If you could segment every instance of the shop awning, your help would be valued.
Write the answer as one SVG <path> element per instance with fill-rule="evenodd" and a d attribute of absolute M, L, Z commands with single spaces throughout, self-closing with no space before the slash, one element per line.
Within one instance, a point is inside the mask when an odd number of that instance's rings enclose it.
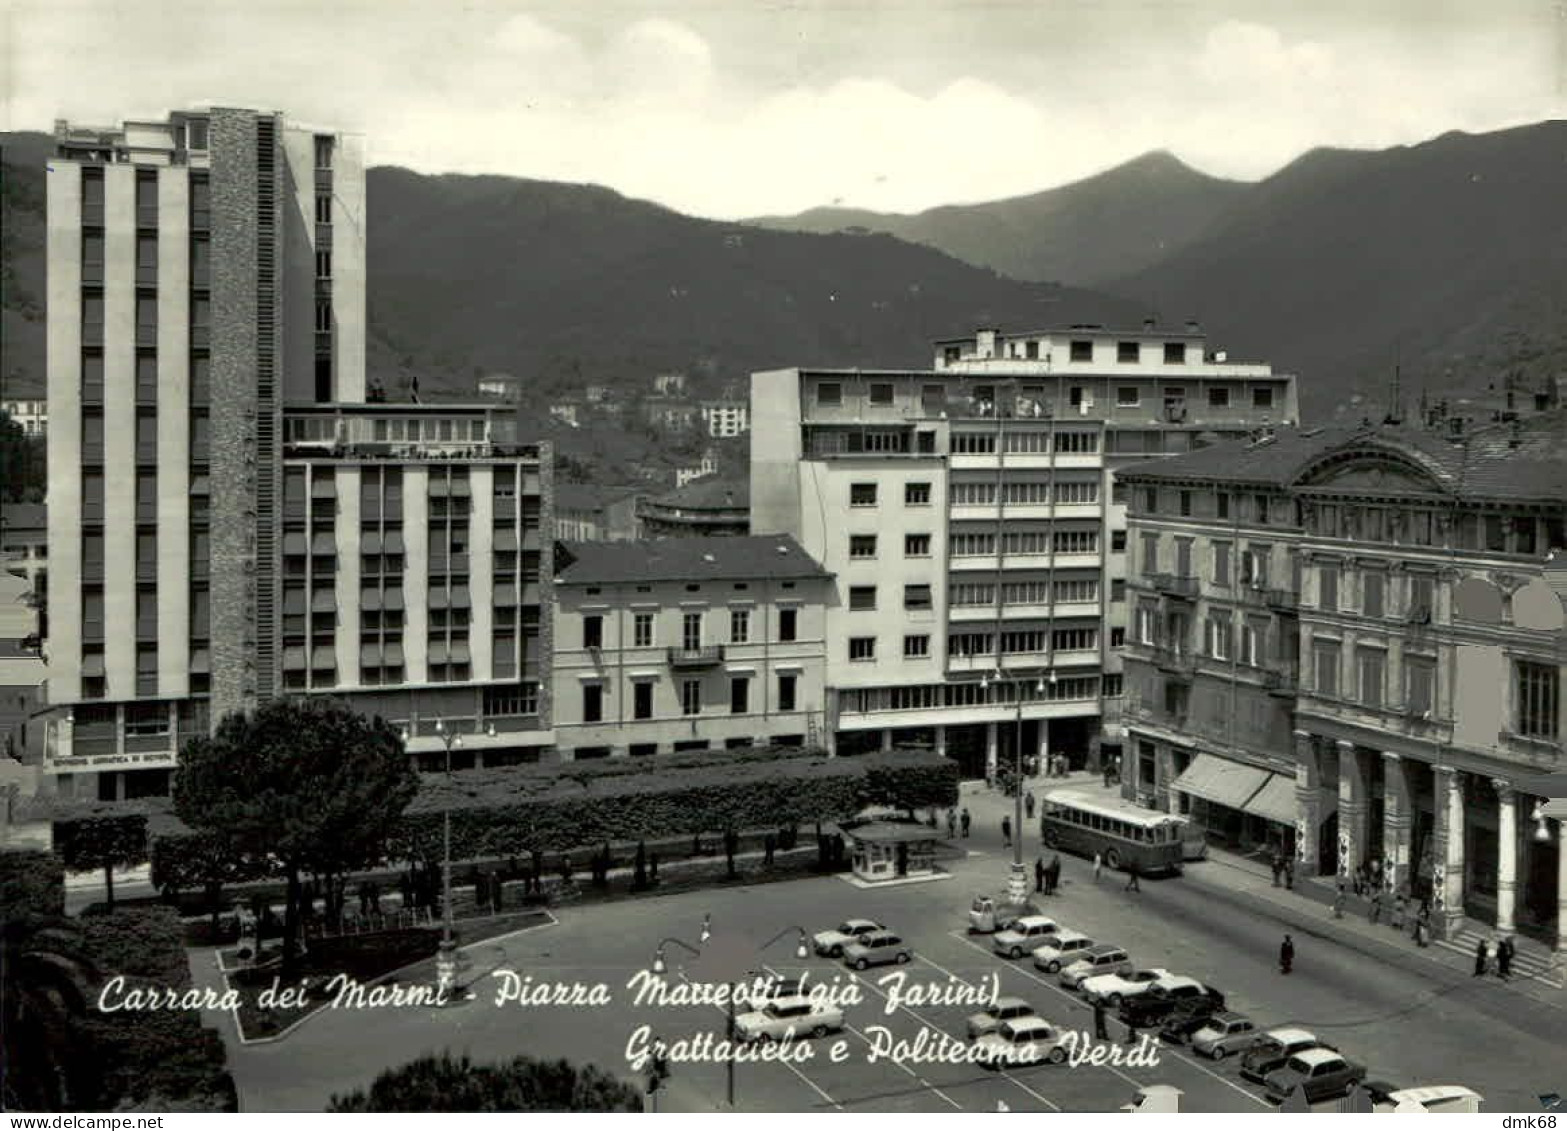
<path fill-rule="evenodd" d="M 1267 771 L 1201 752 L 1182 774 L 1172 783 L 1171 788 L 1226 807 L 1240 809 L 1261 789 L 1269 775 Z"/>
<path fill-rule="evenodd" d="M 429 642 L 427 653 L 427 659 L 429 663 L 438 665 L 447 663 L 448 655 L 448 644 L 444 641 L 438 640 Z"/>
<path fill-rule="evenodd" d="M 494 604 L 498 606 L 513 606 L 517 604 L 517 590 L 515 585 L 507 584 L 500 584 L 495 587 L 494 594 Z"/>
<path fill-rule="evenodd" d="M 337 608 L 335 589 L 316 589 L 312 595 L 311 607 L 313 613 L 320 613 L 335 612 Z"/>
<path fill-rule="evenodd" d="M 379 529 L 364 530 L 361 535 L 360 552 L 366 555 L 379 555 L 382 551 L 382 535 Z"/>
<path fill-rule="evenodd" d="M 306 655 L 304 647 L 290 646 L 285 649 L 283 663 L 284 671 L 301 671 L 306 669 Z"/>
<path fill-rule="evenodd" d="M 384 646 L 383 659 L 383 667 L 404 667 L 404 655 L 401 643 L 389 643 Z"/>
<path fill-rule="evenodd" d="M 429 590 L 428 597 L 428 608 L 436 610 L 443 610 L 449 608 L 449 593 L 444 587 Z"/>
<path fill-rule="evenodd" d="M 471 607 L 471 597 L 469 588 L 465 586 L 458 586 L 453 588 L 451 595 L 451 608 L 456 609 L 467 609 Z"/>
<path fill-rule="evenodd" d="M 360 664 L 362 668 L 377 668 L 381 666 L 382 646 L 378 641 L 373 643 L 362 643 Z"/>
<path fill-rule="evenodd" d="M 306 590 L 302 587 L 288 587 L 284 593 L 284 615 L 296 616 L 303 615 L 306 611 Z"/>
<path fill-rule="evenodd" d="M 316 670 L 327 670 L 334 669 L 336 665 L 336 659 L 335 648 L 328 646 L 316 646 L 312 652 L 312 668 Z"/>
<path fill-rule="evenodd" d="M 311 543 L 311 552 L 315 555 L 336 555 L 336 544 L 334 534 L 323 531 L 318 531 L 313 536 Z"/>
<path fill-rule="evenodd" d="M 1295 783 L 1293 778 L 1282 774 L 1270 774 L 1262 787 L 1243 806 L 1244 811 L 1264 819 L 1293 827 L 1296 819 Z"/>
<path fill-rule="evenodd" d="M 494 539 L 494 549 L 498 551 L 516 551 L 518 547 L 518 539 L 515 527 L 500 527 L 495 530 Z"/>
<path fill-rule="evenodd" d="M 390 555 L 400 555 L 405 553 L 405 544 L 402 531 L 398 529 L 385 531 L 384 548 L 383 552 Z"/>
<path fill-rule="evenodd" d="M 379 611 L 382 606 L 382 595 L 380 589 L 367 589 L 361 591 L 360 605 L 362 611 Z"/>
<path fill-rule="evenodd" d="M 302 532 L 285 532 L 283 551 L 285 555 L 305 555 L 308 550 L 308 543 L 306 535 Z"/>
<path fill-rule="evenodd" d="M 471 664 L 471 656 L 469 644 L 464 641 L 459 641 L 452 644 L 450 652 L 450 662 L 454 664 Z"/>
<path fill-rule="evenodd" d="M 190 674 L 201 675 L 210 674 L 210 655 L 208 649 L 203 648 L 192 650 L 189 668 Z"/>
<path fill-rule="evenodd" d="M 384 608 L 388 611 L 402 611 L 404 607 L 404 594 L 402 588 L 389 588 L 384 591 Z"/>

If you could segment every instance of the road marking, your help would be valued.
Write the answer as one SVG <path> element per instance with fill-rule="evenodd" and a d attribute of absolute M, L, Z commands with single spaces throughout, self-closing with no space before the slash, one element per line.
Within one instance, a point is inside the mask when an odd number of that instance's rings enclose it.
<path fill-rule="evenodd" d="M 963 1107 L 940 1089 L 932 1084 L 902 1062 L 888 1057 L 895 1065 L 913 1078 L 920 1084 L 957 1110 L 962 1111 Z M 863 1041 L 869 1046 L 873 1047 L 871 1040 L 862 1032 L 846 1022 L 845 1029 Z M 764 965 L 763 970 L 773 978 L 783 978 L 782 974 L 770 967 Z"/>
<path fill-rule="evenodd" d="M 793 1064 L 785 1060 L 779 1061 L 812 1089 L 835 1109 L 842 1111 L 844 1106 L 837 1101 Z M 727 1019 L 728 1015 L 727 1008 L 715 1004 L 711 1007 Z M 682 971 L 680 975 L 683 982 L 691 984 L 690 978 Z"/>
<path fill-rule="evenodd" d="M 1259 1106 L 1272 1110 L 1273 1106 L 1239 1085 L 1199 1063 L 1172 1049 L 1171 1055 L 1243 1095 Z M 1075 1003 L 1082 1004 L 1082 1000 L 1056 984 L 1040 978 L 1025 966 L 1014 966 L 1016 971 L 1067 997 Z M 948 934 L 959 941 L 984 953 L 992 953 L 974 943 L 966 935 L 953 931 Z M 1104 1065 L 1135 1086 L 1141 1086 L 1138 1081 L 1121 1072 L 1113 1066 Z"/>

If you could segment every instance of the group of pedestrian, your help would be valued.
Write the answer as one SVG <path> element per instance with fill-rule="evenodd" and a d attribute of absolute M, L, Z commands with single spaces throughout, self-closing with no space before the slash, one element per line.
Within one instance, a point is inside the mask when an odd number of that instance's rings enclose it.
<path fill-rule="evenodd" d="M 1294 858 L 1276 849 L 1271 859 L 1272 883 L 1275 888 L 1281 886 L 1281 881 L 1287 890 L 1293 890 L 1294 876 Z"/>
<path fill-rule="evenodd" d="M 1480 977 L 1490 972 L 1493 959 L 1498 976 L 1505 981 L 1510 980 L 1512 962 L 1515 952 L 1515 947 L 1510 936 L 1504 936 L 1499 939 L 1483 939 L 1478 942 L 1477 946 L 1473 976 Z"/>
<path fill-rule="evenodd" d="M 1054 895 L 1059 887 L 1060 876 L 1062 867 L 1059 854 L 1053 854 L 1051 861 L 1047 866 L 1042 857 L 1036 858 L 1035 869 L 1036 892 L 1046 895 Z"/>

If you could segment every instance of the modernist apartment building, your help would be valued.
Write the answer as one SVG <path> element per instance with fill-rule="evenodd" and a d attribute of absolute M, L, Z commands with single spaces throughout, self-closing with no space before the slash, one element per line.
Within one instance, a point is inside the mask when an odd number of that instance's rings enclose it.
<path fill-rule="evenodd" d="M 747 535 L 750 531 L 749 516 L 748 481 L 713 474 L 690 482 L 671 492 L 638 500 L 639 523 L 645 536 L 651 538 L 676 538 Z"/>
<path fill-rule="evenodd" d="M 770 745 L 817 746 L 822 740 L 825 716 L 826 620 L 824 608 L 832 578 L 789 537 L 732 537 L 560 545 L 556 552 L 553 673 L 554 733 L 563 760 Z"/>
<path fill-rule="evenodd" d="M 752 534 L 790 533 L 834 575 L 835 594 L 828 610 L 830 724 L 837 750 L 847 753 L 893 743 L 929 745 L 960 761 L 969 776 L 980 776 L 1017 753 L 1064 753 L 1079 767 L 1121 742 L 1119 646 L 1125 623 L 1125 500 L 1114 478 L 1121 468 L 1271 423 L 1297 420 L 1294 378 L 1210 354 L 1197 327 L 1174 331 L 1147 324 L 1133 332 L 1085 326 L 1013 335 L 985 329 L 969 340 L 939 342 L 931 371 L 783 370 L 753 374 L 750 508 Z"/>
<path fill-rule="evenodd" d="M 1530 784 L 1540 775 L 1562 769 L 1562 586 L 1560 554 L 1567 543 L 1567 414 L 1557 411 L 1480 430 L 1433 431 L 1393 425 L 1274 432 L 1127 472 L 1134 620 L 1127 650 L 1128 727 L 1135 750 L 1123 788 L 1146 804 L 1189 814 L 1228 840 L 1273 841 L 1293 851 L 1306 873 L 1345 874 L 1377 858 L 1390 887 L 1430 897 L 1440 927 L 1452 933 L 1464 917 L 1558 940 L 1567 883 L 1558 825 L 1543 820 Z"/>
<path fill-rule="evenodd" d="M 517 749 L 547 742 L 545 666 L 550 456 L 517 442 L 495 407 L 428 407 L 365 403 L 365 180 L 360 139 L 291 125 L 280 114 L 217 108 L 100 130 L 60 124 L 48 183 L 49 605 L 49 704 L 58 708 L 45 763 L 63 795 L 111 798 L 164 792 L 179 745 L 229 713 L 280 693 L 333 692 L 413 728 L 415 751 L 441 749 L 429 729 L 438 715 L 460 727 L 492 719 L 519 733 L 470 743 Z"/>

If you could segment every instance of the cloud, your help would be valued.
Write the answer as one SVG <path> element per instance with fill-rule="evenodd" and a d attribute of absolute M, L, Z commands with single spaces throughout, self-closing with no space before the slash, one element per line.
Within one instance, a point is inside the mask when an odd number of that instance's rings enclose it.
<path fill-rule="evenodd" d="M 434 6 L 409 0 L 346 0 L 307 7 L 289 0 L 53 0 L 14 0 L 4 30 L 11 42 L 0 97 L 0 125 L 44 129 L 57 115 L 100 124 L 208 100 L 284 110 L 302 120 L 365 132 L 372 160 L 418 168 L 597 182 L 699 214 L 730 217 L 799 210 L 832 201 L 896 212 L 1025 193 L 1082 177 L 1159 147 L 1217 175 L 1259 178 L 1314 145 L 1377 147 L 1418 141 L 1453 128 L 1485 130 L 1550 116 L 1557 109 L 1555 35 L 1522 8 L 1483 22 L 1440 10 L 1396 19 L 1328 18 L 1300 8 L 1203 20 L 1201 3 L 1154 11 L 1113 0 L 1093 8 L 936 2 L 915 22 L 904 4 L 714 5 L 696 0 L 659 7 L 637 0 L 554 7 L 509 0 Z M 1263 0 L 1227 0 L 1235 9 Z"/>

